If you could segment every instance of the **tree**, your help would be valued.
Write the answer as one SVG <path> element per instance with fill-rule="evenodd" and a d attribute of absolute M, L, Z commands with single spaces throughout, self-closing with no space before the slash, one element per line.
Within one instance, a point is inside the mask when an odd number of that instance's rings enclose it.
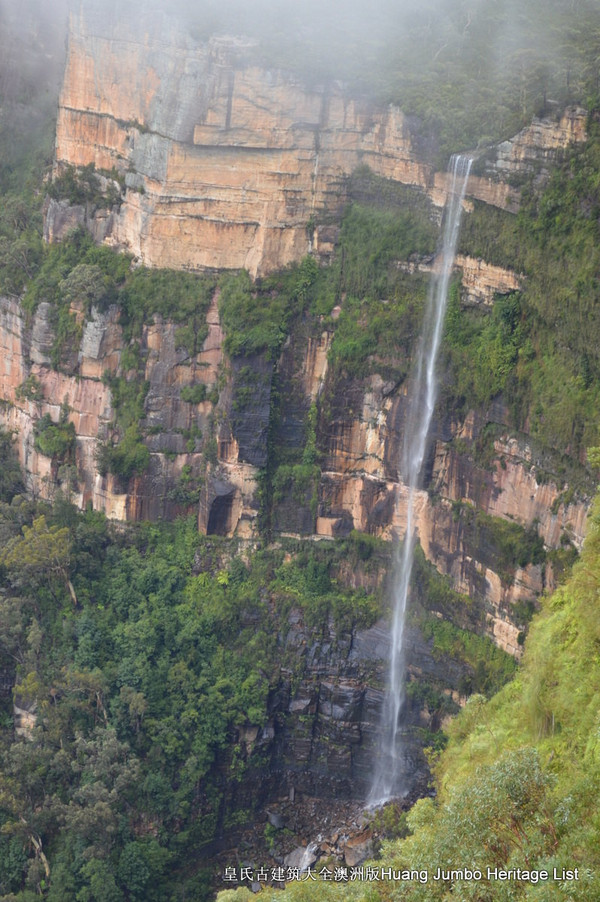
<path fill-rule="evenodd" d="M 74 267 L 66 278 L 60 283 L 59 287 L 64 301 L 70 306 L 81 305 L 87 316 L 90 313 L 92 306 L 103 306 L 110 301 L 111 293 L 111 281 L 96 264 L 80 263 Z"/>
<path fill-rule="evenodd" d="M 16 456 L 14 452 L 14 435 L 0 428 L 0 500 L 10 502 L 14 496 L 22 491 L 24 487 L 21 470 Z"/>
<path fill-rule="evenodd" d="M 70 541 L 68 528 L 47 525 L 45 516 L 41 515 L 34 520 L 31 527 L 24 525 L 22 529 L 22 535 L 10 539 L 0 554 L 0 564 L 5 566 L 14 585 L 33 589 L 46 584 L 51 590 L 57 581 L 69 590 Z"/>

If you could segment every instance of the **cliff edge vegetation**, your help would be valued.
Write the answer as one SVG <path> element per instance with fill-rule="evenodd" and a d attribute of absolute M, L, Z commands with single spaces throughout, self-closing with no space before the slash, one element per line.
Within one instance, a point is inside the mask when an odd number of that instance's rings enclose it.
<path fill-rule="evenodd" d="M 41 896 L 56 902 L 210 899 L 213 874 L 207 868 L 213 841 L 253 823 L 275 780 L 274 722 L 280 729 L 286 719 L 284 700 L 310 670 L 310 662 L 287 636 L 293 632 L 291 611 L 312 638 L 348 648 L 354 629 L 372 625 L 379 613 L 380 593 L 351 589 L 338 580 L 343 562 L 361 569 L 360 544 L 356 539 L 291 555 L 281 547 L 246 554 L 236 542 L 199 536 L 193 518 L 170 525 L 146 524 L 119 530 L 98 512 L 80 513 L 62 496 L 51 505 L 25 498 L 7 435 L 1 433 L 3 482 L 0 503 L 0 820 L 0 897 L 25 902 Z"/>
<path fill-rule="evenodd" d="M 334 0 L 326 5 L 314 0 L 292 10 L 265 3 L 263 16 L 240 0 L 203 3 L 201 15 L 191 13 L 193 36 L 205 40 L 213 34 L 231 34 L 231 24 L 257 42 L 253 48 L 245 48 L 245 58 L 271 68 L 291 69 L 312 85 L 343 80 L 350 96 L 362 95 L 379 102 L 395 104 L 415 118 L 414 124 L 438 165 L 444 166 L 450 153 L 508 138 L 535 117 L 598 91 L 598 65 L 596 51 L 597 4 L 590 0 L 502 0 L 492 3 L 421 0 L 399 4 L 393 0 L 379 0 L 365 18 L 362 0 Z"/>
<path fill-rule="evenodd" d="M 328 899 L 383 900 L 527 900 L 600 900 L 600 720 L 600 632 L 598 610 L 600 591 L 600 502 L 596 498 L 584 551 L 568 582 L 543 600 L 542 609 L 532 622 L 519 674 L 489 701 L 475 694 L 448 728 L 449 742 L 434 766 L 436 797 L 419 800 L 406 817 L 404 838 L 383 844 L 379 858 L 364 865 L 371 867 L 371 880 L 332 880 L 339 863 L 320 861 L 314 872 L 318 884 L 309 879 L 289 884 L 284 890 L 265 890 L 262 898 L 278 900 Z M 219 902 L 236 902 L 254 897 L 244 888 L 219 894 Z M 413 871 L 411 879 L 387 880 L 381 870 L 391 868 L 397 873 Z M 499 871 L 512 872 L 507 878 L 497 877 Z"/>
<path fill-rule="evenodd" d="M 376 620 L 384 616 L 389 547 L 379 536 L 393 527 L 407 375 L 419 329 L 437 232 L 436 212 L 422 192 L 376 176 L 363 166 L 343 179 L 345 210 L 298 226 L 315 255 L 254 282 L 246 271 L 194 273 L 141 267 L 78 230 L 53 246 L 42 241 L 42 206 L 47 193 L 102 217 L 129 192 L 141 203 L 145 195 L 133 172 L 66 167 L 52 183 L 48 97 L 28 124 L 26 115 L 39 75 L 10 83 L 7 53 L 0 61 L 0 292 L 6 314 L 7 397 L 0 404 L 8 431 L 0 433 L 0 889 L 6 902 L 179 902 L 213 897 L 215 844 L 264 827 L 265 805 L 296 780 L 338 788 L 365 749 L 382 683 Z M 409 626 L 417 656 L 406 696 L 420 736 L 416 758 L 429 746 L 436 791 L 388 829 L 402 838 L 384 843 L 372 867 L 428 871 L 480 867 L 482 880 L 295 882 L 265 898 L 414 899 L 598 899 L 600 770 L 598 585 L 600 578 L 600 507 L 596 504 L 584 553 L 569 580 L 594 479 L 600 395 L 598 4 L 581 0 L 420 3 L 410 6 L 386 35 L 380 27 L 398 0 L 385 0 L 358 37 L 352 34 L 358 3 L 304 4 L 298 29 L 281 19 L 269 34 L 257 33 L 251 5 L 211 3 L 191 26 L 191 42 L 222 34 L 231 17 L 255 39 L 231 65 L 286 66 L 319 86 L 324 106 L 330 79 L 346 79 L 342 91 L 402 106 L 417 155 L 441 168 L 451 151 L 508 137 L 539 113 L 558 119 L 566 104 L 587 104 L 587 140 L 517 173 L 510 188 L 521 200 L 518 214 L 474 201 L 461 238 L 461 253 L 474 262 L 504 267 L 513 287 L 473 302 L 456 273 L 446 327 L 435 442 L 421 498 L 432 528 L 427 551 L 470 597 L 459 593 L 418 554 Z M 96 487 L 111 482 L 119 499 L 144 495 L 166 505 L 111 508 L 111 516 L 141 520 L 147 510 L 196 514 L 170 523 L 116 524 L 72 498 L 81 475 Z M 106 334 L 113 327 L 113 368 L 80 375 L 81 339 L 101 322 Z M 488 881 L 487 868 L 557 871 L 563 877 L 546 883 Z M 350 658 L 356 634 L 373 628 L 379 661 Z M 522 667 L 490 638 L 493 607 L 517 657 L 525 641 Z M 72 396 L 85 383 L 89 393 L 76 412 L 55 387 L 64 375 Z M 524 637 L 546 577 L 565 585 L 542 599 L 527 642 Z M 154 369 L 145 363 L 167 335 L 172 358 Z M 23 476 L 13 457 L 13 425 L 29 467 Z M 99 397 L 107 431 L 95 428 L 89 402 Z M 137 120 L 125 123 L 135 141 L 155 140 Z M 327 240 L 319 263 L 313 243 L 320 225 Z M 244 888 L 221 899 L 249 898 Z"/>

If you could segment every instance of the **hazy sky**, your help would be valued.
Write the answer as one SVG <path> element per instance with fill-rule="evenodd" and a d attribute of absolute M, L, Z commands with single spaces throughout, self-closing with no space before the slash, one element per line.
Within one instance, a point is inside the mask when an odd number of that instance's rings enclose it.
<path fill-rule="evenodd" d="M 382 102 L 394 102 L 432 124 L 435 132 L 441 121 L 447 133 L 453 128 L 448 111 L 464 112 L 462 124 L 457 124 L 451 144 L 470 146 L 474 136 L 519 128 L 518 110 L 523 121 L 540 110 L 547 99 L 560 103 L 583 98 L 600 84 L 600 0 L 301 0 L 82 0 L 0 0 L 0 105 L 7 100 L 28 104 L 35 93 L 56 91 L 64 54 L 67 7 L 85 7 L 119 35 L 119 17 L 127 12 L 142 32 L 151 25 L 155 9 L 185 19 L 185 34 L 193 40 L 202 41 L 217 33 L 244 34 L 256 39 L 255 59 L 266 66 L 292 69 L 304 79 L 321 82 L 334 78 L 346 84 L 350 93 L 363 92 Z"/>

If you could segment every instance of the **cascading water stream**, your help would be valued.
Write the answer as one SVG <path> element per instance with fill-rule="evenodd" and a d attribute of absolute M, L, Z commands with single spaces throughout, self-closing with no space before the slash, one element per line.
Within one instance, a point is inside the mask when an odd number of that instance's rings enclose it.
<path fill-rule="evenodd" d="M 428 434 L 435 404 L 437 388 L 435 370 L 447 303 L 449 285 L 460 227 L 462 209 L 472 158 L 456 154 L 451 160 L 449 170 L 449 189 L 446 201 L 441 248 L 436 258 L 413 378 L 403 445 L 401 474 L 407 490 L 406 529 L 403 545 L 397 552 L 393 596 L 393 612 L 388 684 L 382 712 L 381 739 L 368 804 L 374 807 L 404 793 L 403 781 L 404 777 L 401 714 L 405 699 L 405 679 L 404 633 L 406 608 L 416 537 L 414 527 L 414 499 L 425 454 Z"/>

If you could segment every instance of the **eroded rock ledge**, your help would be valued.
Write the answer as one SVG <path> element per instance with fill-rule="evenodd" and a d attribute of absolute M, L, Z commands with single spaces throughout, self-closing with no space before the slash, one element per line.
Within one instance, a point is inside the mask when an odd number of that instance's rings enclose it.
<path fill-rule="evenodd" d="M 381 108 L 347 95 L 339 84 L 308 88 L 290 73 L 260 68 L 248 62 L 250 45 L 239 38 L 214 38 L 203 44 L 194 43 L 173 17 L 151 14 L 141 22 L 124 8 L 117 23 L 93 4 L 71 18 L 67 63 L 59 107 L 56 146 L 57 170 L 68 164 L 78 167 L 94 164 L 98 170 L 116 171 L 126 182 L 123 204 L 86 222 L 98 239 L 131 252 L 147 265 L 186 268 L 245 268 L 254 276 L 278 269 L 314 250 L 327 256 L 331 251 L 331 235 L 320 219 L 338 215 L 346 199 L 346 178 L 360 165 L 367 165 L 375 174 L 425 191 L 436 206 L 444 205 L 447 174 L 435 172 L 419 150 L 408 120 L 397 106 Z M 469 183 L 467 195 L 512 211 L 518 207 L 518 192 L 512 183 L 524 174 L 539 173 L 567 144 L 585 139 L 585 112 L 572 108 L 558 120 L 540 120 L 490 152 Z M 54 202 L 47 213 L 47 240 L 55 240 L 87 216 L 83 208 L 66 211 Z"/>
<path fill-rule="evenodd" d="M 222 38 L 196 44 L 166 13 L 141 23 L 126 8 L 118 24 L 93 4 L 71 17 L 68 57 L 60 102 L 56 146 L 56 169 L 95 165 L 107 187 L 115 176 L 125 183 L 120 203 L 103 210 L 53 199 L 46 209 L 46 239 L 56 241 L 80 224 L 89 227 L 96 239 L 129 251 L 148 265 L 190 269 L 247 269 L 255 276 L 286 265 L 312 251 L 326 260 L 336 247 L 334 221 L 346 200 L 348 176 L 361 164 L 379 175 L 423 192 L 437 208 L 445 201 L 446 179 L 421 155 L 407 118 L 393 105 L 382 110 L 347 96 L 339 84 L 308 88 L 287 72 L 264 70 L 248 62 L 251 48 L 242 39 Z M 121 365 L 125 344 L 116 308 L 89 316 L 72 366 L 58 373 L 49 365 L 53 337 L 48 305 L 41 303 L 27 325 L 17 301 L 2 298 L 0 314 L 0 391 L 5 401 L 2 423 L 19 433 L 19 454 L 34 493 L 50 495 L 62 481 L 59 467 L 35 448 L 35 424 L 47 413 L 56 423 L 65 404 L 76 433 L 74 498 L 119 519 L 168 518 L 193 509 L 203 532 L 252 537 L 256 532 L 258 470 L 265 465 L 273 365 L 258 359 L 242 363 L 260 373 L 261 395 L 242 416 L 232 417 L 237 361 L 226 361 L 216 295 L 207 316 L 208 336 L 194 360 L 177 348 L 174 325 L 157 318 L 144 326 L 140 344 L 147 390 L 143 428 L 151 462 L 146 473 L 124 481 L 99 472 L 99 447 L 111 438 L 115 418 L 114 401 L 106 376 L 127 376 Z M 489 604 L 489 632 L 510 652 L 518 651 L 518 629 L 510 612 L 515 603 L 535 597 L 553 578 L 552 567 L 529 564 L 507 581 L 478 550 L 469 549 L 459 511 L 461 504 L 539 531 L 548 550 L 568 541 L 580 548 L 585 529 L 586 500 L 565 496 L 563 484 L 539 478 L 527 436 L 510 436 L 501 402 L 493 410 L 469 414 L 462 422 L 439 422 L 426 484 L 418 505 L 419 538 L 427 555 L 457 588 L 483 596 Z M 373 375 L 360 384 L 342 386 L 338 412 L 317 434 L 322 470 L 315 493 L 302 504 L 285 498 L 273 515 L 274 530 L 295 535 L 340 536 L 355 528 L 383 536 L 403 531 L 403 490 L 397 470 L 406 410 L 405 392 Z M 585 112 L 573 108 L 554 120 L 540 120 L 485 155 L 468 185 L 468 196 L 511 210 L 516 206 L 515 179 L 542 172 L 567 145 L 585 139 Z M 302 442 L 305 416 L 329 383 L 328 353 L 333 333 L 316 329 L 303 337 L 293 335 L 276 367 L 279 378 L 288 379 L 293 402 L 286 416 Z M 491 304 L 495 294 L 519 289 L 521 276 L 481 260 L 461 256 L 463 304 Z M 491 465 L 479 465 L 472 456 L 473 443 L 489 423 L 497 427 Z M 200 383 L 214 399 L 191 404 L 182 398 L 182 389 Z M 181 501 L 180 486 L 194 479 L 200 500 Z M 39 397 L 26 397 L 19 391 L 31 376 L 39 381 Z M 349 392 L 354 399 L 352 410 L 343 402 Z M 426 270 L 431 264 L 425 261 L 409 265 Z"/>

